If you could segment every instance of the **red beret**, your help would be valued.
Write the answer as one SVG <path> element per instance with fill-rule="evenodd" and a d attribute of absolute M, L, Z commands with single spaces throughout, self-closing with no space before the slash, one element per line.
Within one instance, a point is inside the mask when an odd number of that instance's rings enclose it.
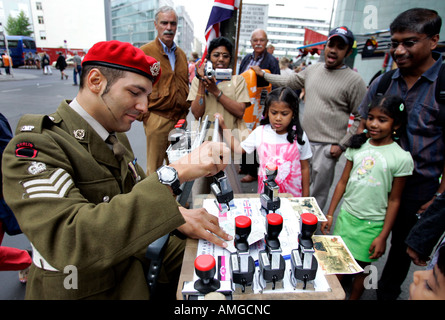
<path fill-rule="evenodd" d="M 154 85 L 159 80 L 161 73 L 160 63 L 152 57 L 147 55 L 140 49 L 135 47 L 129 43 L 115 40 L 98 42 L 91 48 L 85 56 L 82 62 L 82 66 L 89 65 L 97 65 L 124 70 L 137 73 L 146 77 L 153 81 Z"/>

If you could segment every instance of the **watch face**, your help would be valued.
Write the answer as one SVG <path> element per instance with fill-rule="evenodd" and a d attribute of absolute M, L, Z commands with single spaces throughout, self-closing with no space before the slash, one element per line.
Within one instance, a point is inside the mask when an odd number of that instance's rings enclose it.
<path fill-rule="evenodd" d="M 165 166 L 159 171 L 160 173 L 160 178 L 164 181 L 168 183 L 172 183 L 175 179 L 176 177 L 175 173 L 173 169 L 167 166 Z"/>

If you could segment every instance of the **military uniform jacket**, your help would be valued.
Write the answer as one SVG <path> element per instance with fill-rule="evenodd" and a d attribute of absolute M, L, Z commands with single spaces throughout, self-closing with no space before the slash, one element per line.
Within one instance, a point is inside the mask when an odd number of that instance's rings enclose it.
<path fill-rule="evenodd" d="M 120 164 L 108 146 L 92 128 L 64 100 L 55 113 L 50 116 L 25 115 L 19 122 L 16 135 L 7 146 L 3 156 L 3 178 L 5 199 L 15 214 L 22 229 L 42 259 L 34 259 L 40 266 L 32 266 L 26 292 L 26 299 L 79 299 L 88 298 L 111 299 L 144 299 L 149 297 L 141 261 L 148 244 L 185 223 L 170 190 L 159 182 L 157 173 L 145 178 L 143 171 L 136 163 L 126 134 L 116 134 L 128 150 Z M 137 184 L 139 175 L 142 179 Z"/>

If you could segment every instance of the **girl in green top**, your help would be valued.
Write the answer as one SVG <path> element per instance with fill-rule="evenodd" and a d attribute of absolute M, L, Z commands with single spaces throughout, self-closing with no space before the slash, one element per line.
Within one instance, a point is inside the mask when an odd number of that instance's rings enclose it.
<path fill-rule="evenodd" d="M 363 133 L 352 137 L 350 146 L 345 153 L 347 161 L 342 175 L 335 189 L 327 215 L 328 221 L 321 224 L 321 229 L 324 234 L 330 232 L 333 220 L 333 214 L 343 196 L 343 203 L 335 224 L 334 235 L 340 235 L 357 262 L 364 268 L 384 254 L 386 247 L 386 241 L 394 223 L 398 210 L 406 176 L 411 175 L 413 170 L 413 160 L 409 152 L 405 151 L 396 143 L 398 132 L 405 132 L 406 112 L 403 101 L 399 96 L 378 96 L 370 106 L 366 126 L 367 130 Z M 364 289 L 364 280 L 367 275 L 363 272 L 356 275 L 354 280 L 350 299 L 359 299 Z"/>

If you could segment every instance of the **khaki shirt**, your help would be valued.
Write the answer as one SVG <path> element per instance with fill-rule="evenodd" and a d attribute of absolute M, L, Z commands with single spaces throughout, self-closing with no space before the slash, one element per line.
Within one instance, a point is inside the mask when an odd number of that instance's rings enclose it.
<path fill-rule="evenodd" d="M 118 133 L 117 137 L 125 146 L 127 150 L 123 160 L 119 163 L 108 146 L 90 126 L 64 100 L 55 113 L 50 116 L 25 115 L 19 122 L 15 136 L 4 151 L 2 167 L 5 199 L 15 214 L 23 232 L 45 261 L 57 271 L 49 271 L 33 265 L 28 279 L 26 299 L 81 299 L 85 298 L 116 299 L 145 299 L 149 296 L 141 261 L 149 244 L 183 224 L 184 220 L 178 209 L 177 203 L 168 188 L 160 183 L 156 174 L 146 178 L 143 171 L 136 163 L 126 134 Z M 74 266 L 77 271 L 77 289 L 66 289 L 66 279 L 68 274 L 63 272 L 66 266 Z M 139 183 L 138 175 L 143 179 Z"/>
<path fill-rule="evenodd" d="M 227 97 L 235 101 L 250 104 L 250 99 L 245 78 L 238 75 L 233 75 L 231 80 L 227 81 L 222 81 L 217 84 L 218 89 L 222 91 Z M 237 129 L 239 120 L 234 115 L 224 108 L 222 104 L 217 101 L 216 97 L 212 94 L 207 94 L 203 97 L 205 100 L 205 111 L 202 117 L 203 119 L 207 114 L 209 117 L 209 121 L 214 121 L 214 114 L 219 113 L 223 116 L 226 126 L 230 129 Z M 195 100 L 198 92 L 199 82 L 198 78 L 194 77 L 187 100 L 191 102 Z M 213 123 L 211 127 L 213 129 Z"/>

